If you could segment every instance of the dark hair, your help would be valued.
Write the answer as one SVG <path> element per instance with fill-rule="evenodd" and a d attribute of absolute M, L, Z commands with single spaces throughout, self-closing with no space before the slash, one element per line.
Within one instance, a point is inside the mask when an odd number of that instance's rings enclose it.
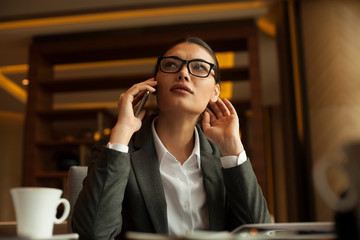
<path fill-rule="evenodd" d="M 213 59 L 215 63 L 215 67 L 214 69 L 215 75 L 214 77 L 216 82 L 219 83 L 220 83 L 220 73 L 218 61 L 214 52 L 208 44 L 199 38 L 193 37 L 185 37 L 187 38 L 180 39 L 175 42 L 163 52 L 160 56 L 161 57 L 163 57 L 166 53 L 168 51 L 177 45 L 183 43 L 191 43 L 196 44 L 204 48 L 210 55 Z M 157 75 L 159 68 L 158 64 L 156 64 L 155 71 L 155 76 Z"/>

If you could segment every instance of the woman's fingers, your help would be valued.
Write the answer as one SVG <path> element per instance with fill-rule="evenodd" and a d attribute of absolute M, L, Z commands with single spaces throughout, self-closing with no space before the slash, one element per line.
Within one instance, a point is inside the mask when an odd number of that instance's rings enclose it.
<path fill-rule="evenodd" d="M 118 108 L 119 106 L 118 112 L 122 109 L 128 112 L 129 112 L 129 108 L 131 108 L 135 105 L 141 100 L 144 95 L 145 91 L 147 90 L 151 92 L 155 92 L 156 91 L 155 87 L 157 84 L 153 77 L 143 82 L 136 84 L 131 87 L 125 92 L 121 94 L 118 100 Z"/>
<path fill-rule="evenodd" d="M 236 111 L 236 110 L 229 100 L 225 98 L 224 99 L 223 101 L 227 108 L 230 114 L 237 114 Z"/>
<path fill-rule="evenodd" d="M 221 111 L 224 116 L 229 116 L 230 114 L 230 112 L 228 108 L 227 109 L 227 105 L 224 104 L 223 99 L 222 101 L 219 97 L 217 103 L 217 104 L 219 107 Z"/>
<path fill-rule="evenodd" d="M 219 118 L 223 116 L 228 116 L 233 113 L 234 110 L 230 102 L 226 99 L 223 99 L 227 102 L 222 101 L 219 97 L 218 100 L 215 102 L 210 101 L 209 105 L 211 108 L 213 112 L 216 116 L 218 118 Z M 228 107 L 231 106 L 231 108 Z"/>
<path fill-rule="evenodd" d="M 216 120 L 217 118 L 213 112 L 208 108 L 206 108 L 206 112 L 208 113 L 209 117 L 209 122 L 210 124 Z"/>
<path fill-rule="evenodd" d="M 208 111 L 210 110 L 206 109 L 204 113 L 203 119 L 202 121 L 202 125 L 203 129 L 207 129 L 207 128 L 211 127 L 210 120 L 210 115 Z"/>
<path fill-rule="evenodd" d="M 210 101 L 209 106 L 210 106 L 212 111 L 216 116 L 218 118 L 219 118 L 223 115 L 221 110 L 217 103 L 219 100 L 216 102 L 214 102 Z"/>
<path fill-rule="evenodd" d="M 145 81 L 134 85 L 130 88 L 128 89 L 127 93 L 128 93 L 133 96 L 136 97 L 141 91 L 144 92 L 147 90 L 151 91 L 149 92 L 154 92 L 156 91 L 155 86 L 157 85 L 157 81 L 154 80 L 154 78 L 151 78 Z"/>
<path fill-rule="evenodd" d="M 151 78 L 145 81 L 134 85 L 130 88 L 129 88 L 125 94 L 128 94 L 131 98 L 130 102 L 131 101 L 133 105 L 136 105 L 142 98 L 147 90 L 151 92 L 155 92 L 156 90 L 155 86 L 157 85 L 157 81 L 154 80 L 154 78 Z"/>

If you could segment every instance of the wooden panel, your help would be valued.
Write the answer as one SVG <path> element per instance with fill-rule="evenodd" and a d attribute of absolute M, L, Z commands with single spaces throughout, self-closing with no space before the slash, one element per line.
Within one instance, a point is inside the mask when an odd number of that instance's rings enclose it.
<path fill-rule="evenodd" d="M 30 57 L 29 79 L 31 83 L 28 90 L 29 93 L 28 98 L 27 111 L 25 123 L 25 135 L 24 158 L 24 185 L 29 186 L 37 185 L 33 176 L 35 170 L 39 168 L 39 154 L 37 146 L 35 144 L 36 137 L 48 137 L 50 132 L 49 125 L 44 120 L 40 119 L 36 113 L 37 110 L 50 110 L 52 106 L 52 95 L 40 88 L 37 82 L 43 80 L 51 80 L 54 74 L 52 65 L 47 62 L 42 56 L 32 49 L 31 48 Z"/>
<path fill-rule="evenodd" d="M 310 1 L 302 4 L 302 14 L 303 27 L 307 81 L 311 135 L 312 156 L 315 165 L 323 156 L 337 155 L 341 145 L 351 139 L 360 139 L 360 67 L 360 50 L 359 46 L 360 40 L 360 18 L 360 1 Z M 318 195 L 316 195 L 316 209 L 318 221 L 327 221 L 333 219 L 333 210 L 328 207 Z M 334 187 L 339 188 L 345 179 L 335 178 L 332 182 Z"/>
<path fill-rule="evenodd" d="M 106 115 L 112 119 L 113 120 L 117 120 L 117 116 L 112 112 L 107 109 L 101 108 L 92 108 L 90 109 L 77 109 L 61 110 L 39 111 L 38 112 L 39 117 L 42 118 L 54 121 L 54 120 L 59 121 L 63 120 L 76 119 L 86 119 L 93 118 L 97 119 L 98 113 L 102 113 Z"/>
<path fill-rule="evenodd" d="M 248 42 L 249 60 L 249 64 L 251 95 L 252 123 L 252 144 L 251 142 L 252 149 L 251 153 L 255 173 L 256 172 L 259 183 L 263 190 L 264 195 L 268 197 L 267 186 L 267 176 L 265 156 L 265 143 L 264 127 L 263 116 L 262 99 L 261 88 L 259 60 L 258 38 L 257 33 L 257 29 L 253 29 L 252 33 L 249 35 Z"/>
<path fill-rule="evenodd" d="M 162 51 L 174 41 L 180 38 L 193 35 L 204 39 L 216 51 L 229 51 L 231 50 L 242 51 L 247 49 L 246 43 L 245 39 L 254 24 L 253 21 L 234 21 L 228 22 L 218 22 L 186 24 L 166 26 L 131 29 L 75 35 L 56 36 L 35 38 L 34 42 L 36 45 L 37 51 L 44 55 L 48 60 L 54 64 L 120 59 L 127 59 L 143 57 L 150 57 L 159 56 Z M 234 31 L 234 29 L 241 29 L 241 31 Z M 244 26 L 245 22 L 248 26 Z"/>

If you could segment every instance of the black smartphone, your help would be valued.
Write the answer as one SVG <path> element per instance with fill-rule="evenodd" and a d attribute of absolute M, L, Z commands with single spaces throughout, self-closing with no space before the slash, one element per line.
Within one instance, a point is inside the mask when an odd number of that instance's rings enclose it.
<path fill-rule="evenodd" d="M 147 90 L 144 95 L 140 103 L 140 104 L 135 111 L 135 117 L 139 117 L 138 116 L 144 107 L 150 93 L 151 92 Z"/>

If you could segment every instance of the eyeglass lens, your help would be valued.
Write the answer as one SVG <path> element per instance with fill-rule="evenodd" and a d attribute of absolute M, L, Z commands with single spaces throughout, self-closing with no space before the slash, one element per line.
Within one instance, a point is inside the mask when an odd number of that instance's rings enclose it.
<path fill-rule="evenodd" d="M 211 66 L 209 63 L 199 60 L 192 60 L 188 62 L 188 70 L 189 70 L 191 74 L 196 75 L 194 76 L 204 77 L 208 76 L 210 71 L 211 71 Z M 175 58 L 162 58 L 161 61 L 160 66 L 162 71 L 168 73 L 175 73 L 179 71 L 183 65 L 183 60 Z"/>

